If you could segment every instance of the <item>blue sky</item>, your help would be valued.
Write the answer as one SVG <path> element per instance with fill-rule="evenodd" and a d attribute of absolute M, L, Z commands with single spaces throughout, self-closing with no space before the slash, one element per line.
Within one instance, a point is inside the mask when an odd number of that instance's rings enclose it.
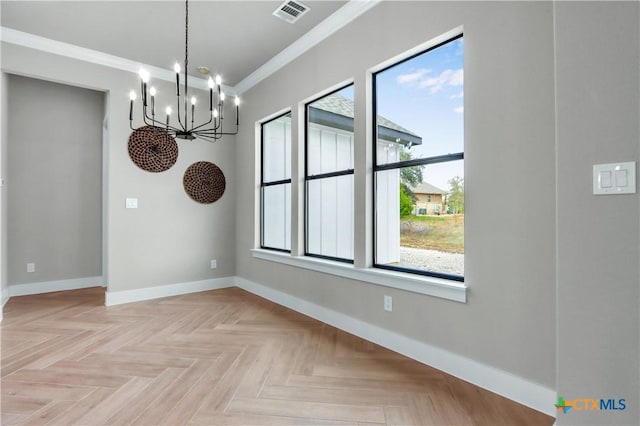
<path fill-rule="evenodd" d="M 423 144 L 409 149 L 414 159 L 464 151 L 463 66 L 463 39 L 459 38 L 436 49 L 432 50 L 386 70 L 376 75 L 377 99 L 378 113 L 422 137 Z M 427 166 L 423 171 L 423 180 L 443 189 L 449 189 L 447 181 L 454 176 L 464 177 L 463 161 Z"/>

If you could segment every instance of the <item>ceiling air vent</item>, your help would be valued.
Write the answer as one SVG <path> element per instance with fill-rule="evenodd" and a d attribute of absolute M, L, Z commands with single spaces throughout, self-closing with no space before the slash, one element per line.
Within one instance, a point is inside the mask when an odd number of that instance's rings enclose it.
<path fill-rule="evenodd" d="M 291 0 L 287 0 L 280 5 L 273 13 L 273 15 L 282 19 L 290 23 L 294 23 L 310 9 L 309 7 L 299 2 Z"/>

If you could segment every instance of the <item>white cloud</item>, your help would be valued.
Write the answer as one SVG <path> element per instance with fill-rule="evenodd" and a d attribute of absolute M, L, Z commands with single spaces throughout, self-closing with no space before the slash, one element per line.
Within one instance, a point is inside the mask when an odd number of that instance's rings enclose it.
<path fill-rule="evenodd" d="M 452 110 L 457 113 L 463 113 L 464 111 L 464 107 L 462 106 L 455 108 Z"/>
<path fill-rule="evenodd" d="M 408 74 L 399 75 L 397 78 L 397 82 L 400 84 L 410 84 L 415 82 L 418 80 L 422 79 L 424 75 L 430 73 L 431 71 L 432 70 L 422 68 L 424 69 L 420 69 L 415 72 Z"/>
<path fill-rule="evenodd" d="M 459 86 L 463 85 L 464 79 L 464 73 L 463 69 L 459 69 L 454 71 L 449 83 L 450 86 Z"/>
<path fill-rule="evenodd" d="M 450 99 L 454 100 L 455 99 L 462 99 L 464 97 L 464 93 L 462 90 L 460 93 L 454 94 L 450 96 Z"/>
<path fill-rule="evenodd" d="M 448 69 L 441 72 L 439 76 L 427 78 L 420 81 L 418 85 L 419 88 L 430 88 L 431 93 L 436 93 L 440 91 L 447 86 L 452 87 L 461 86 L 463 83 L 463 69 L 459 69 L 455 70 Z"/>

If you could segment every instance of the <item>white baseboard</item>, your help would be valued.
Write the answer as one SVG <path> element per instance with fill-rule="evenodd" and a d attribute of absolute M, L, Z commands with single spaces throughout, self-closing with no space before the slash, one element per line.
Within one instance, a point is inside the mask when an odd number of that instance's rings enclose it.
<path fill-rule="evenodd" d="M 89 277 L 63 280 L 40 282 L 24 284 L 18 284 L 9 286 L 9 297 L 37 294 L 85 288 L 100 286 L 104 286 L 104 279 L 101 275 L 96 277 Z"/>
<path fill-rule="evenodd" d="M 225 288 L 234 286 L 235 277 L 226 277 L 224 278 L 218 278 L 199 281 L 143 288 L 139 289 L 113 292 L 107 291 L 105 298 L 105 305 L 109 306 L 154 299 L 210 290 Z"/>
<path fill-rule="evenodd" d="M 290 295 L 240 277 L 235 277 L 236 286 L 252 293 L 370 341 L 481 387 L 529 407 L 554 417 L 556 413 L 553 403 L 557 394 L 554 390 L 523 378 L 465 357 L 407 337 Z"/>

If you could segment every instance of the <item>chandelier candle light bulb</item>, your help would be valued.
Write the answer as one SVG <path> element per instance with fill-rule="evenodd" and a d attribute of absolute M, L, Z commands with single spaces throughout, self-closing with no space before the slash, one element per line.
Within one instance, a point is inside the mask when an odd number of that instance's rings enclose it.
<path fill-rule="evenodd" d="M 152 86 L 150 89 L 151 103 L 151 108 L 152 120 L 155 121 L 155 99 L 156 91 L 155 87 Z"/>
<path fill-rule="evenodd" d="M 169 126 L 170 116 L 172 112 L 172 110 L 170 106 L 167 106 L 165 111 L 166 113 L 166 124 L 167 130 Z"/>
<path fill-rule="evenodd" d="M 208 141 L 215 141 L 225 135 L 237 135 L 239 127 L 239 100 L 236 96 L 236 125 L 234 131 L 223 131 L 223 124 L 224 116 L 223 112 L 225 96 L 221 89 L 222 79 L 218 73 L 214 79 L 210 77 L 207 82 L 209 90 L 209 120 L 199 125 L 194 125 L 195 117 L 196 97 L 189 97 L 188 74 L 188 25 L 189 21 L 188 16 L 189 11 L 188 0 L 185 0 L 185 55 L 183 67 L 179 62 L 175 63 L 173 68 L 176 78 L 177 124 L 171 125 L 170 119 L 171 109 L 166 108 L 166 127 L 156 126 L 155 113 L 155 99 L 156 91 L 155 87 L 151 87 L 149 93 L 151 97 L 151 117 L 149 117 L 147 91 L 147 85 L 150 79 L 150 73 L 142 67 L 139 72 L 141 83 L 142 115 L 145 125 L 160 129 L 172 137 L 189 140 L 198 138 Z M 132 130 L 136 130 L 133 126 L 133 106 L 135 99 L 135 91 L 130 98 L 130 126 Z M 183 94 L 180 90 L 180 72 L 184 70 Z M 188 103 L 189 98 L 191 102 L 191 108 L 189 112 Z M 217 84 L 217 100 L 214 89 Z M 183 106 L 184 117 L 180 114 Z"/>

